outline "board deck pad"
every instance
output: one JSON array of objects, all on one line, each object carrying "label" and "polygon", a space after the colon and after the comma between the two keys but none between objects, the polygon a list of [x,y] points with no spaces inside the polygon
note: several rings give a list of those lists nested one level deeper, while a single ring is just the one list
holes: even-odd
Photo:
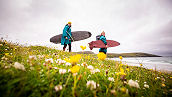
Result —
[{"label": "board deck pad", "polygon": [[[92,34],[90,32],[86,31],[72,31],[74,32],[70,32],[72,33],[72,37],[74,41],[77,41],[86,39],[90,37],[91,37]],[[60,34],[55,36],[51,38],[50,37],[50,42],[52,42],[56,44],[61,43],[61,40],[62,34]]]},{"label": "board deck pad", "polygon": [[[89,47],[92,51],[93,48],[106,48],[106,45],[100,40],[96,40],[98,41],[93,41],[89,43]],[[108,47],[114,47],[120,45],[120,43],[116,41],[112,40],[106,40],[107,42]]]}]

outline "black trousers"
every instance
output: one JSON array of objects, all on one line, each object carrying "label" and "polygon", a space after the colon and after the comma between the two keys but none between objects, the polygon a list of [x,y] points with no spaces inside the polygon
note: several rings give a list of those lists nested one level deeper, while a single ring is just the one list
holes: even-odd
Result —
[{"label": "black trousers", "polygon": [[[69,48],[69,52],[71,52],[71,44],[68,44]],[[67,44],[64,44],[63,51],[65,51],[65,49],[67,46]]]}]

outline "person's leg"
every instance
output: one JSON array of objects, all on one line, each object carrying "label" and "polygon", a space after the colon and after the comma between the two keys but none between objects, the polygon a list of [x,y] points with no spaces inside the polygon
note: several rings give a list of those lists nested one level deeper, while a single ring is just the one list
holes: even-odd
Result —
[{"label": "person's leg", "polygon": [[71,52],[71,44],[68,44],[69,48],[69,52]]},{"label": "person's leg", "polygon": [[64,44],[63,51],[65,51],[65,49],[67,45],[68,44]]}]

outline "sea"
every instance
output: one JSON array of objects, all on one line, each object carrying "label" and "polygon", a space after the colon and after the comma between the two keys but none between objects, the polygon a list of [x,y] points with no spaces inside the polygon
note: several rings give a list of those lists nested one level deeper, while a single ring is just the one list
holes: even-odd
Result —
[{"label": "sea", "polygon": [[[139,66],[140,68],[140,64],[144,65],[142,67],[147,69],[151,69],[159,71],[168,72],[172,73],[172,57],[125,57],[127,58],[123,57],[122,62],[127,64],[131,66]],[[108,58],[111,60],[120,61],[120,59],[118,58]]]}]

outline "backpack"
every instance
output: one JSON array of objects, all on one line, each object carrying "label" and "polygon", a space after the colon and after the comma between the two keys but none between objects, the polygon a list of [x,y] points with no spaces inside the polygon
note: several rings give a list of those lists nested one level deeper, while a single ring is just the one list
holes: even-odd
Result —
[{"label": "backpack", "polygon": [[96,40],[100,40],[100,36],[102,35],[97,35],[96,38]]}]

